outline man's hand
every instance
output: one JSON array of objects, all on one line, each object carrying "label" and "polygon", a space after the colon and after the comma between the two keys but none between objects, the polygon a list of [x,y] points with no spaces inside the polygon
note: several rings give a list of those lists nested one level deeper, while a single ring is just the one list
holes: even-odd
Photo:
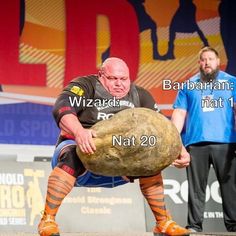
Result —
[{"label": "man's hand", "polygon": [[96,149],[94,142],[92,138],[97,136],[94,130],[90,129],[86,129],[82,128],[83,129],[79,129],[75,136],[75,140],[80,149],[83,153],[92,154],[93,154]]},{"label": "man's hand", "polygon": [[75,138],[75,140],[80,149],[83,153],[92,154],[93,154],[96,149],[94,142],[92,138],[95,137],[96,137],[96,135],[95,131],[91,129],[87,129],[83,128],[83,127],[79,121],[79,119],[73,114],[67,114],[63,116],[62,117],[59,124],[63,134],[64,131],[64,133],[73,135]]},{"label": "man's hand", "polygon": [[178,168],[183,168],[189,166],[190,160],[190,156],[186,149],[184,148],[186,147],[182,147],[182,148],[181,152],[179,156],[172,164],[173,165]]}]

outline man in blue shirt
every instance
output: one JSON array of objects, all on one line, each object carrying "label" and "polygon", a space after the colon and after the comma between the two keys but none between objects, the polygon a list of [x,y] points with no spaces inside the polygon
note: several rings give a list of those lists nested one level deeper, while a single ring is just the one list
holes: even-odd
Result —
[{"label": "man in blue shirt", "polygon": [[[199,73],[195,75],[186,82],[183,89],[179,90],[174,106],[174,111],[172,117],[173,122],[181,134],[184,126],[185,130],[183,138],[184,146],[182,150],[182,156],[191,156],[191,161],[189,167],[187,167],[187,176],[189,184],[188,211],[188,223],[187,228],[194,232],[195,231],[201,232],[202,228],[206,189],[208,176],[211,163],[215,171],[216,175],[219,182],[222,199],[222,204],[226,229],[231,232],[236,232],[236,161],[235,154],[236,144],[235,111],[236,92],[235,87],[236,78],[224,72],[219,70],[220,60],[217,52],[214,48],[208,47],[204,47],[199,54]],[[178,162],[173,164],[178,166]]]}]

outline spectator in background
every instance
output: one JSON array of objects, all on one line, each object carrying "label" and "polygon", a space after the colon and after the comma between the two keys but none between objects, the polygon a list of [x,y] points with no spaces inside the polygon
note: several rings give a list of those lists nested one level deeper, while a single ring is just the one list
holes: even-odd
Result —
[{"label": "spectator in background", "polygon": [[[236,78],[224,72],[219,70],[220,60],[217,52],[214,48],[208,47],[204,47],[199,53],[199,73],[195,75],[187,81],[184,88],[179,91],[174,106],[174,110],[172,116],[172,121],[176,126],[180,134],[185,124],[186,128],[183,142],[191,157],[190,165],[187,168],[187,178],[189,183],[188,210],[187,228],[193,232],[202,232],[202,226],[205,203],[206,187],[211,164],[215,171],[220,187],[225,227],[230,232],[236,232],[236,160],[235,156],[236,144],[235,111],[236,91],[235,82]],[[195,86],[195,89],[188,89],[188,82]],[[187,155],[185,150],[182,155]]]}]

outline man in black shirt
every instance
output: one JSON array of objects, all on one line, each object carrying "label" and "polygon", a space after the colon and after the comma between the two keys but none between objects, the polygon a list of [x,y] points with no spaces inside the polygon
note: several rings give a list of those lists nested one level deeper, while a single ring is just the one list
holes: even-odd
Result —
[{"label": "man in black shirt", "polygon": [[[158,111],[157,105],[151,95],[145,90],[133,84],[130,80],[128,67],[124,61],[115,57],[106,59],[102,65],[97,75],[92,75],[75,79],[65,88],[56,101],[53,112],[54,117],[61,130],[60,136],[58,142],[52,162],[54,168],[49,176],[45,208],[44,214],[38,227],[38,231],[41,236],[59,236],[59,230],[55,221],[55,217],[63,199],[71,191],[74,186],[99,186],[112,187],[128,183],[129,179],[126,177],[111,177],[96,175],[86,170],[76,153],[76,146],[78,146],[83,153],[92,154],[97,150],[92,138],[97,136],[93,129],[88,129],[100,120],[107,119],[119,111],[135,107],[143,107]],[[143,194],[150,206],[156,220],[156,226],[154,229],[154,235],[161,233],[165,233],[169,235],[185,235],[188,231],[181,227],[171,220],[165,208],[163,182],[161,173],[151,177],[139,178],[140,188]],[[180,159],[179,164],[183,167],[187,166],[190,160],[186,159]]]}]

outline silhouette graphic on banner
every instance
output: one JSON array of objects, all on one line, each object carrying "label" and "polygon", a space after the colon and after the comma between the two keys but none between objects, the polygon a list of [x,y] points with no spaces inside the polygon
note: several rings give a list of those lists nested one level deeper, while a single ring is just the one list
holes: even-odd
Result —
[{"label": "silhouette graphic on banner", "polygon": [[25,21],[25,0],[20,0],[20,34],[21,36],[24,27]]},{"label": "silhouette graphic on banner", "polygon": [[220,31],[225,50],[228,61],[227,64],[225,71],[230,74],[236,76],[236,24],[236,1],[228,0],[221,0],[220,4],[219,5],[220,25]]},{"label": "silhouette graphic on banner", "polygon": [[33,171],[35,170],[31,169],[25,169],[24,172],[25,176],[28,176],[33,177],[33,181],[29,181],[28,184],[29,187],[26,194],[28,207],[31,208],[30,220],[29,225],[34,225],[34,221],[37,215],[41,217],[41,214],[40,214],[44,207],[44,200],[40,189],[39,180],[38,178],[43,177],[44,177],[44,171],[40,170]]},{"label": "silhouette graphic on banner", "polygon": [[[140,33],[146,30],[150,29],[151,31],[152,51],[153,55],[152,55],[154,60],[162,60],[162,55],[161,57],[158,51],[158,43],[157,30],[157,26],[155,22],[147,13],[145,9],[144,4],[145,0],[127,0],[133,7],[134,8],[138,19],[139,29]],[[102,54],[102,61],[105,61],[110,55],[110,47],[108,47]]]},{"label": "silhouette graphic on banner", "polygon": [[175,59],[174,50],[174,41],[176,37],[176,33],[178,32],[183,33],[192,33],[197,32],[200,38],[204,45],[205,46],[209,46],[207,39],[199,27],[196,20],[196,7],[192,0],[179,0],[179,6],[171,21],[171,22],[169,30],[169,37],[168,50],[165,56],[163,57],[166,59]]}]

